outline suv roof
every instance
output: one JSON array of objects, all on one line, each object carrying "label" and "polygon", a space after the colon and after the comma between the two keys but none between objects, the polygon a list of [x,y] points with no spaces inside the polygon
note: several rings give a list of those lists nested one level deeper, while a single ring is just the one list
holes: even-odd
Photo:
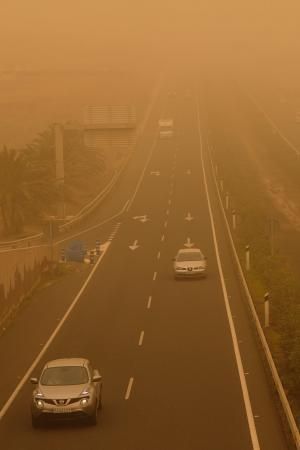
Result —
[{"label": "suv roof", "polygon": [[52,367],[71,366],[85,366],[88,364],[88,360],[84,358],[61,358],[63,359],[58,359],[50,361],[46,363],[45,367]]}]

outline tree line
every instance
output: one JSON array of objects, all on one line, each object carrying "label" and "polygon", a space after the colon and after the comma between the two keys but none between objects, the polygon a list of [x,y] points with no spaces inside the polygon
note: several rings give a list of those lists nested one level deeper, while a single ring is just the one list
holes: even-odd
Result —
[{"label": "tree line", "polygon": [[[55,169],[55,153],[54,126],[51,126],[36,137],[33,142],[20,149],[15,149],[4,146],[0,152],[0,216],[1,234],[7,236],[17,236],[24,232],[27,225],[41,226],[42,222],[46,215],[55,215],[59,196],[59,187],[56,182]],[[81,182],[85,174],[91,171],[103,172],[105,166],[103,157],[95,161],[92,156],[85,151],[81,132],[68,130],[64,135],[65,179],[65,197],[66,201],[70,200],[70,187]]]}]

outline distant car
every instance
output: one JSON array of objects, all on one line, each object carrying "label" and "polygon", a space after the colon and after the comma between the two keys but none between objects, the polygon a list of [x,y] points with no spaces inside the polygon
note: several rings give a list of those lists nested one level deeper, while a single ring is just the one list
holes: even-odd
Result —
[{"label": "distant car", "polygon": [[174,259],[174,274],[175,278],[186,277],[184,278],[201,277],[206,276],[207,270],[207,258],[203,254],[200,249],[196,248],[191,248],[187,249],[180,249]]},{"label": "distant car", "polygon": [[102,408],[102,378],[97,370],[92,369],[90,362],[86,359],[80,358],[68,358],[64,359],[59,359],[48,362],[43,369],[40,378],[30,378],[31,383],[37,385],[32,394],[31,409],[32,423],[33,427],[39,426],[43,419],[50,420],[84,419],[94,425],[97,423],[98,410]]},{"label": "distant car", "polygon": [[166,119],[160,119],[158,124],[159,126],[159,137],[162,138],[172,138],[174,134],[174,124],[173,119],[168,118]]}]

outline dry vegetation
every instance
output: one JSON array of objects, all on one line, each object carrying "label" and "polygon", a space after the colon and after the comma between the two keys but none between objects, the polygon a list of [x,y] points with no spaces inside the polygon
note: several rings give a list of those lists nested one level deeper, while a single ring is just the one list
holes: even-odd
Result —
[{"label": "dry vegetation", "polygon": [[296,416],[300,415],[299,395],[300,391],[300,261],[300,246],[298,234],[300,203],[300,194],[299,163],[287,147],[271,130],[257,111],[246,101],[241,92],[232,91],[236,94],[230,96],[230,102],[225,96],[219,97],[220,107],[217,114],[212,103],[208,108],[210,114],[214,114],[210,123],[212,133],[213,157],[218,166],[226,190],[230,193],[231,207],[236,209],[238,216],[238,226],[234,235],[242,263],[245,258],[244,250],[246,245],[251,245],[251,270],[247,275],[249,285],[259,315],[263,323],[263,297],[265,292],[271,292],[271,327],[265,331],[271,350]]}]

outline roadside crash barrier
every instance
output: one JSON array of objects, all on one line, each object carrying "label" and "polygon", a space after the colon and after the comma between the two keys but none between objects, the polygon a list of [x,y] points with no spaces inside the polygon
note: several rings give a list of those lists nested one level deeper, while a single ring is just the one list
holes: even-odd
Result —
[{"label": "roadside crash barrier", "polygon": [[96,253],[99,257],[100,253],[100,240],[96,240]]},{"label": "roadside crash barrier", "polygon": [[95,255],[94,250],[90,250],[89,258],[90,260],[90,264],[94,264],[95,262]]},{"label": "roadside crash barrier", "polygon": [[65,248],[62,248],[60,254],[60,262],[62,262],[62,263],[66,262]]},{"label": "roadside crash barrier", "polygon": [[[297,450],[300,450],[300,436],[299,429],[292,411],[286,394],[279,375],[277,369],[261,324],[258,316],[255,307],[238,255],[236,250],[231,231],[222,200],[215,173],[214,175],[214,181],[216,188],[219,201],[230,243],[233,254],[237,267],[241,282],[243,287],[256,329],[268,366],[275,388],[279,398],[284,416],[288,425],[291,436]],[[210,155],[211,168],[213,168],[212,156]],[[267,299],[265,296],[265,301],[268,300],[269,295],[267,292]]]}]

